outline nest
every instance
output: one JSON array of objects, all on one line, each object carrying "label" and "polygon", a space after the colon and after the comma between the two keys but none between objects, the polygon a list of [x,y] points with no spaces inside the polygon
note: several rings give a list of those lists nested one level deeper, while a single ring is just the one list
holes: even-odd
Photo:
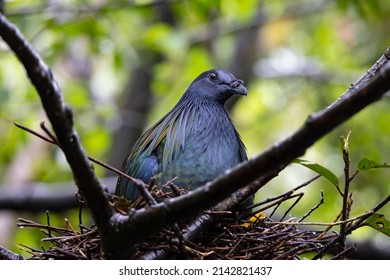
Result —
[{"label": "nest", "polygon": [[[183,239],[181,234],[188,230],[187,225],[183,224],[171,228],[167,228],[152,236],[143,242],[138,244],[136,248],[136,258],[148,258],[147,255],[165,253],[164,258],[177,259],[293,259],[311,258],[326,249],[326,252],[335,248],[334,240],[340,235],[334,232],[330,232],[330,227],[320,231],[307,230],[307,224],[302,222],[303,218],[278,221],[266,216],[262,211],[243,216],[236,212],[224,211],[207,211],[207,214],[215,216],[218,222],[212,229],[205,232],[195,242]],[[100,236],[95,226],[88,227],[79,223],[77,231],[67,219],[63,228],[50,225],[48,216],[48,224],[40,224],[24,219],[19,219],[18,226],[23,228],[32,227],[40,230],[45,236],[41,242],[50,244],[48,249],[36,249],[21,244],[21,248],[31,254],[31,259],[103,259]],[[141,200],[131,204],[121,199],[114,198],[113,202],[119,212],[126,212],[129,207],[136,208],[143,207],[145,203]],[[186,191],[176,189],[169,191],[155,189],[151,194],[160,199],[175,196]],[[278,207],[282,203],[292,197],[284,196],[277,198],[277,204],[270,199],[266,200],[270,205],[262,208],[263,211]],[[311,211],[313,211],[318,207],[314,207]]]}]

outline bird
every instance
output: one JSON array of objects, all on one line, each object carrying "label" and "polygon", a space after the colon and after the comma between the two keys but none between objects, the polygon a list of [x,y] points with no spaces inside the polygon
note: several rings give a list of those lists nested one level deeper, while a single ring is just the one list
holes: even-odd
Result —
[{"label": "bird", "polygon": [[[230,72],[220,69],[213,69],[201,73],[190,85],[176,105],[163,117],[146,131],[136,142],[123,163],[121,171],[148,184],[153,177],[160,188],[175,177],[174,184],[179,187],[193,190],[216,178],[224,172],[247,159],[246,148],[225,107],[225,102],[234,95],[247,96],[247,90],[242,80],[238,79]],[[131,181],[119,176],[116,187],[115,195],[134,202],[140,195],[138,189]],[[246,205],[254,203],[251,197],[245,203]]]}]

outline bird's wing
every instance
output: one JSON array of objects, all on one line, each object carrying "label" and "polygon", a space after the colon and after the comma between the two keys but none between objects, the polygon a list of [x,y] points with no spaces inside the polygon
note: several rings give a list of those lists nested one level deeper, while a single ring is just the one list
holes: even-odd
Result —
[{"label": "bird's wing", "polygon": [[189,109],[185,110],[179,107],[174,109],[148,130],[146,131],[136,143],[127,160],[133,158],[146,157],[152,155],[153,153],[157,153],[157,148],[162,147],[158,152],[163,154],[157,154],[158,158],[162,158],[162,162],[158,163],[162,165],[162,169],[172,161],[176,153],[178,153],[181,147],[184,147],[187,130],[187,125],[189,118]]},{"label": "bird's wing", "polygon": [[[184,145],[185,141],[187,121],[189,120],[188,111],[181,110],[180,107],[174,109],[148,130],[138,139],[123,165],[121,170],[135,178],[140,179],[146,183],[149,183],[151,178],[164,169],[171,162],[175,155]],[[117,184],[116,194],[120,196],[125,196],[130,199],[138,197],[138,192],[129,180],[120,177]]]},{"label": "bird's wing", "polygon": [[[122,168],[123,171],[133,177],[141,180],[147,184],[150,182],[151,178],[157,174],[158,170],[158,163],[157,158],[154,154],[136,162],[128,161],[130,162],[125,162]],[[136,186],[130,181],[123,177],[119,177],[117,184],[116,191],[116,195],[123,196],[132,201],[135,201],[139,195],[139,192]]]}]

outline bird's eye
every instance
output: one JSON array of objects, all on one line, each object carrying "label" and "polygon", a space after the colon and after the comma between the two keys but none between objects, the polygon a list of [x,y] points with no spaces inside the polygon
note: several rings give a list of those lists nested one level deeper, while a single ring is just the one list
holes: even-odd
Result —
[{"label": "bird's eye", "polygon": [[217,79],[217,74],[213,72],[209,75],[209,79],[212,81],[218,80]]}]

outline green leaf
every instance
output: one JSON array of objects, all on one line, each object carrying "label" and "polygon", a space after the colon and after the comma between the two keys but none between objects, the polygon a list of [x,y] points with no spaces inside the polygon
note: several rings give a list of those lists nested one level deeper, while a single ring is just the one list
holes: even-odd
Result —
[{"label": "green leaf", "polygon": [[359,171],[371,169],[382,168],[390,168],[390,164],[389,166],[387,163],[380,164],[374,161],[370,160],[366,158],[362,158],[358,164],[357,168]]},{"label": "green leaf", "polygon": [[316,163],[313,163],[309,161],[301,159],[295,159],[293,162],[301,165],[306,167],[319,174],[330,181],[330,182],[336,186],[340,185],[339,184],[337,176],[328,169]]},{"label": "green leaf", "polygon": [[383,214],[374,213],[374,214],[370,216],[367,220],[367,225],[386,235],[390,237],[390,221],[387,220]]}]

